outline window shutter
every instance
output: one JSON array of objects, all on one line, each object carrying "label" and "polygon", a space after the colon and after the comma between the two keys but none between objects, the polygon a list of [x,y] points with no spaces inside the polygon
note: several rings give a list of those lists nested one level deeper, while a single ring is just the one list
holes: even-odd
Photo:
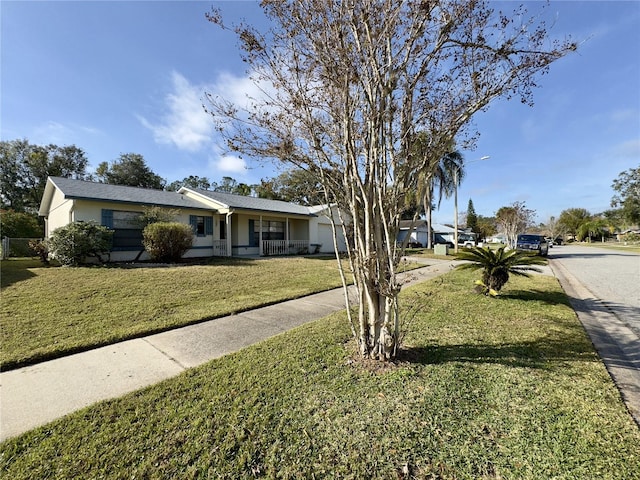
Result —
[{"label": "window shutter", "polygon": [[193,215],[190,215],[189,218],[189,222],[192,229],[195,235],[197,232],[197,216]]},{"label": "window shutter", "polygon": [[106,227],[112,229],[113,227],[113,210],[107,209],[102,209],[101,214],[101,224]]},{"label": "window shutter", "polygon": [[205,235],[213,235],[213,218],[211,217],[205,217]]},{"label": "window shutter", "polygon": [[249,224],[249,246],[252,247],[258,246],[257,245],[255,234],[255,220],[250,219],[248,222]]}]

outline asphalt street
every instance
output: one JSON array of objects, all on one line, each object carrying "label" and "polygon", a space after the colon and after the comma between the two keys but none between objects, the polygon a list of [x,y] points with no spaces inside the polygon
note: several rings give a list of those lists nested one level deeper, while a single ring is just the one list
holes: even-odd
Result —
[{"label": "asphalt street", "polygon": [[611,311],[640,337],[640,254],[609,249],[583,246],[563,245],[550,248],[549,258],[560,264],[569,271],[597,298],[601,300]]},{"label": "asphalt street", "polygon": [[572,306],[599,354],[613,380],[616,384],[631,415],[640,427],[640,254],[602,248],[569,245],[554,247],[550,253],[550,266],[567,294]]}]

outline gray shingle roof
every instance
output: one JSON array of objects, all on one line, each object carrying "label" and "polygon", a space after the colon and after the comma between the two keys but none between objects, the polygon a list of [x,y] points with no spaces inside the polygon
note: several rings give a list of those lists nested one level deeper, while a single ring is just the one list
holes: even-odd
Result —
[{"label": "gray shingle roof", "polygon": [[[50,181],[69,199],[77,199],[103,201],[143,205],[212,210],[208,205],[192,197],[188,197],[182,193],[85,181],[59,177],[49,177]],[[235,210],[244,210],[269,212],[310,216],[315,216],[309,207],[302,206],[286,202],[197,189],[189,189],[185,188],[180,191],[189,190]]]},{"label": "gray shingle roof", "polygon": [[[433,222],[431,225],[432,230],[437,233],[451,233],[455,231],[454,228],[439,224]],[[401,229],[408,229],[411,225],[412,221],[410,220],[401,220],[399,225]],[[418,220],[415,225],[414,229],[426,228],[426,220]]]},{"label": "gray shingle roof", "polygon": [[211,209],[202,203],[176,192],[115,185],[78,180],[60,177],[48,177],[52,182],[64,194],[66,198],[118,202],[144,205],[200,209]]},{"label": "gray shingle roof", "polygon": [[199,194],[235,210],[244,210],[261,211],[283,213],[310,216],[315,216],[308,207],[282,201],[259,198],[197,189],[186,188],[183,190],[189,190]]}]

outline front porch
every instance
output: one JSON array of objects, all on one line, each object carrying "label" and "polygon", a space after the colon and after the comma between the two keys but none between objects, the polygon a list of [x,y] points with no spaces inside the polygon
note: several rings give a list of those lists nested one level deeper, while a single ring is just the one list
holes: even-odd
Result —
[{"label": "front porch", "polygon": [[[317,253],[317,244],[312,244],[307,240],[263,240],[260,245],[257,252],[259,256],[299,255],[303,255]],[[228,243],[226,239],[213,241],[213,256],[219,257],[236,256],[244,256],[238,254],[239,248],[232,248],[231,254],[228,253]],[[237,255],[232,255],[235,249]]]},{"label": "front porch", "polygon": [[218,228],[213,240],[213,256],[226,257],[267,256],[300,255],[312,253],[316,250],[316,245],[310,242],[310,228],[308,218],[303,218],[286,215],[253,215],[249,213],[231,213],[221,215],[214,221]]}]

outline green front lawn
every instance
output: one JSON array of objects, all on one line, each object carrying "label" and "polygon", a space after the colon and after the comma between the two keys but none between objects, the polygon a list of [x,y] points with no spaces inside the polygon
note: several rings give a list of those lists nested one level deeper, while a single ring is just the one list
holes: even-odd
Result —
[{"label": "green front lawn", "polygon": [[579,242],[567,244],[568,245],[575,245],[591,247],[602,248],[612,250],[622,251],[636,253],[640,253],[640,245],[636,244],[629,244],[625,245],[624,242],[619,243],[611,242],[607,242],[603,243],[601,242],[595,241],[593,242]]},{"label": "green front lawn", "polygon": [[251,260],[235,259],[214,260],[207,264],[152,268],[87,267],[76,268],[44,267],[35,260],[7,260],[0,263],[2,284],[0,315],[1,345],[0,364],[4,368],[52,358],[64,354],[225,315],[341,286],[335,258],[315,258],[289,257]]},{"label": "green front lawn", "polygon": [[0,477],[15,479],[50,478],[212,478],[219,479],[283,478],[558,479],[640,479],[640,432],[623,405],[617,391],[555,279],[543,276],[511,280],[497,299],[470,294],[474,273],[455,271],[402,293],[409,327],[406,341],[410,349],[399,364],[376,370],[353,360],[353,347],[344,312],[319,320],[189,371],[180,376],[116,400],[100,403],[0,445]]}]

